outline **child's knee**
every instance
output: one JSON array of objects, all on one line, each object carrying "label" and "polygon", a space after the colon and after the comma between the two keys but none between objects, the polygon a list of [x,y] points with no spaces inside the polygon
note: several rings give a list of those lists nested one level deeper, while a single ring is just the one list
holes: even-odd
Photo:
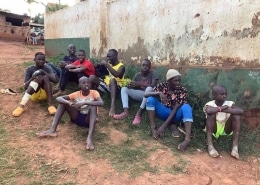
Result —
[{"label": "child's knee", "polygon": [[147,88],[146,86],[145,92],[150,92],[154,89],[152,87],[148,86]]}]

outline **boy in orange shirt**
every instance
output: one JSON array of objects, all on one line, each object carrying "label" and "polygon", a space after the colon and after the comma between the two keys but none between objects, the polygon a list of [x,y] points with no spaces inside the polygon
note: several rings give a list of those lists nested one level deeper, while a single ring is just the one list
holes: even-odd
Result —
[{"label": "boy in orange shirt", "polygon": [[79,126],[85,127],[89,128],[88,134],[86,142],[86,150],[94,150],[93,139],[93,135],[95,126],[97,119],[97,106],[103,106],[104,103],[97,90],[90,90],[90,83],[88,77],[81,77],[79,80],[79,86],[81,90],[70,94],[58,97],[56,100],[59,104],[54,118],[51,127],[47,130],[41,133],[37,133],[38,136],[43,137],[56,137],[57,135],[56,130],[60,120],[63,115],[64,115],[65,111],[69,114],[71,121]]}]

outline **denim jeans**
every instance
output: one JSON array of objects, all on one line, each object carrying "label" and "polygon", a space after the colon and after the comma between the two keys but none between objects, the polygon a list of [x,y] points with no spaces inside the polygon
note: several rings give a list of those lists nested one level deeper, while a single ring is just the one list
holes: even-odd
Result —
[{"label": "denim jeans", "polygon": [[[151,96],[147,98],[146,109],[147,110],[151,110],[155,111],[156,115],[158,115],[158,117],[164,121],[166,121],[172,110],[161,103],[156,97]],[[174,122],[178,122],[182,120],[184,123],[188,121],[189,122],[193,122],[192,109],[190,105],[188,104],[182,104],[177,111],[172,121]]]},{"label": "denim jeans", "polygon": [[69,81],[70,81],[74,82],[78,84],[79,77],[80,79],[83,76],[87,76],[83,73],[77,73],[71,72],[67,69],[65,68],[61,68],[60,73],[60,79],[59,86],[60,90],[64,91],[68,82]]}]

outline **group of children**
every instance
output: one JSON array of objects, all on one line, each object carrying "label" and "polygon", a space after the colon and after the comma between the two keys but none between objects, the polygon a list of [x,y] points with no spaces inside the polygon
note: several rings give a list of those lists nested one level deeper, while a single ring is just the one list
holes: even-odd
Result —
[{"label": "group of children", "polygon": [[[93,138],[94,128],[98,118],[97,111],[97,106],[103,106],[104,104],[98,90],[102,92],[109,92],[111,95],[111,102],[109,115],[115,119],[124,119],[129,116],[129,97],[137,101],[141,102],[140,107],[136,113],[132,122],[133,126],[141,123],[142,119],[142,114],[146,108],[148,114],[152,136],[155,139],[162,137],[169,126],[173,137],[180,137],[180,132],[177,124],[182,121],[184,125],[185,140],[179,144],[177,148],[182,151],[186,149],[191,140],[191,130],[193,121],[192,108],[188,103],[187,89],[181,85],[181,75],[176,69],[169,69],[166,74],[166,82],[158,83],[158,77],[155,71],[151,70],[151,62],[147,59],[141,60],[141,69],[131,80],[124,77],[126,68],[124,64],[118,60],[118,52],[114,49],[110,49],[107,54],[106,59],[99,63],[110,73],[103,78],[95,74],[95,66],[86,58],[84,50],[79,50],[76,57],[76,47],[71,44],[68,47],[69,56],[65,56],[60,63],[60,69],[45,61],[45,55],[40,52],[36,53],[34,59],[35,65],[28,67],[25,74],[24,84],[25,92],[19,105],[13,112],[13,116],[19,117],[24,111],[26,103],[30,100],[39,101],[47,99],[48,103],[48,110],[50,114],[55,114],[51,127],[47,130],[36,134],[41,137],[51,136],[53,137],[57,136],[56,130],[60,120],[66,111],[69,115],[72,122],[80,126],[89,128],[86,144],[86,149],[90,150],[94,149]],[[220,155],[213,146],[212,135],[216,138],[222,135],[233,135],[233,142],[231,154],[234,158],[239,158],[238,149],[238,143],[240,128],[240,117],[243,113],[243,110],[235,105],[233,101],[226,101],[227,89],[223,86],[219,85],[215,85],[212,90],[213,101],[207,102],[203,109],[206,115],[206,130],[208,146],[208,152],[211,157],[217,157]],[[66,85],[69,80],[77,82],[80,89],[79,91],[66,95],[65,89]],[[117,95],[120,91],[123,108],[123,112],[118,114],[115,111],[115,103]],[[53,106],[52,98],[53,96],[51,83],[58,83],[56,96],[56,101],[59,103],[57,109]],[[160,125],[156,124],[155,116],[157,116],[164,122]]]}]

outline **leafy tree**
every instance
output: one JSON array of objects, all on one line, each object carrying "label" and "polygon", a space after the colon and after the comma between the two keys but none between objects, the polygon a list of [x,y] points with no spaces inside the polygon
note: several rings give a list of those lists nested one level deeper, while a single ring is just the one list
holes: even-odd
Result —
[{"label": "leafy tree", "polygon": [[32,19],[33,21],[33,23],[44,24],[44,15],[39,13]]}]

